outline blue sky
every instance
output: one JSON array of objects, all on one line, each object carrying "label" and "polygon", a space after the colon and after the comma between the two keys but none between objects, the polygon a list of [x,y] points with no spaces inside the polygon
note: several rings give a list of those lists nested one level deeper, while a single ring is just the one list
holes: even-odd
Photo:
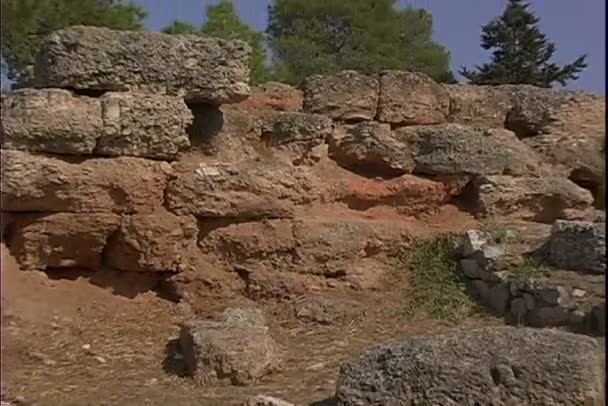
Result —
[{"label": "blue sky", "polygon": [[[558,47],[555,61],[562,64],[570,62],[583,53],[589,54],[588,67],[581,75],[579,80],[570,84],[567,88],[586,90],[605,95],[605,0],[532,0],[532,6],[535,12],[541,19],[542,30]],[[507,0],[399,0],[400,4],[424,5],[433,14],[435,31],[434,38],[448,48],[452,54],[452,66],[455,72],[463,65],[470,66],[483,63],[489,56],[480,46],[481,27],[492,18],[500,14]],[[148,27],[153,30],[158,30],[175,19],[181,19],[198,25],[204,21],[205,7],[210,4],[215,4],[220,0],[136,0],[150,12],[147,22]],[[268,0],[232,0],[237,7],[243,20],[259,30],[263,30],[266,24]]]}]

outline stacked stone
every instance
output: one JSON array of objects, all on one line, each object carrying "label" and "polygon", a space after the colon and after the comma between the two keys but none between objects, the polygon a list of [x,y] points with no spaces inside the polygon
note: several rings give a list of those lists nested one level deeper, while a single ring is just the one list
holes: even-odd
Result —
[{"label": "stacked stone", "polygon": [[238,102],[246,98],[250,91],[248,84],[250,47],[243,42],[196,36],[174,36],[156,33],[123,32],[91,27],[73,27],[50,34],[43,45],[35,66],[35,88],[17,90],[2,98],[2,207],[4,218],[12,218],[6,237],[11,250],[24,269],[71,268],[99,269],[104,266],[127,271],[178,272],[188,265],[190,252],[196,246],[197,230],[195,217],[187,215],[177,215],[165,210],[165,187],[174,174],[170,162],[191,147],[188,132],[194,117],[187,103],[216,105]]}]

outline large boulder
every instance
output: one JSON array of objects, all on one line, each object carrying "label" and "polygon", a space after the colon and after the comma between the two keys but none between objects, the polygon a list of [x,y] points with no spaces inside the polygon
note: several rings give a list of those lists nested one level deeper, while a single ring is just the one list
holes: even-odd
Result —
[{"label": "large boulder", "polygon": [[20,89],[3,98],[2,115],[2,128],[3,148],[70,155],[136,156],[158,159],[174,159],[178,152],[190,146],[186,130],[192,121],[192,115],[182,99],[168,96],[124,93],[108,93],[100,98],[73,95],[70,91],[58,89]]},{"label": "large boulder", "polygon": [[48,268],[82,268],[94,270],[99,268],[102,264],[102,255],[108,237],[117,230],[120,224],[120,216],[108,213],[55,213],[51,214],[19,214],[11,225],[11,233],[8,237],[8,243],[12,254],[20,264],[22,269],[31,270],[44,270]]},{"label": "large boulder", "polygon": [[504,127],[506,116],[513,106],[515,97],[517,93],[517,86],[510,85],[500,86],[482,86],[459,84],[454,85],[443,85],[449,95],[450,102],[449,121],[459,124],[489,128],[500,128]]},{"label": "large boulder", "polygon": [[440,85],[424,74],[411,72],[387,70],[380,73],[379,83],[380,87],[377,117],[378,121],[401,125],[423,125],[438,124],[446,122],[449,111],[449,96],[447,91]]},{"label": "large boulder", "polygon": [[58,89],[20,89],[12,92],[2,98],[2,148],[64,154],[87,155],[92,154],[103,131],[104,127],[101,104],[98,99],[87,97],[75,97],[70,91]]},{"label": "large boulder", "polygon": [[354,121],[375,119],[378,104],[379,86],[377,78],[365,75],[355,71],[343,71],[333,75],[322,76],[315,75],[307,77],[302,84],[304,95],[304,108],[305,112],[322,114],[336,120]]},{"label": "large boulder", "polygon": [[244,100],[251,93],[248,85],[249,69],[248,64],[252,49],[244,42],[236,40],[228,41],[216,38],[194,35],[172,35],[149,32],[116,31],[106,28],[77,26],[53,32],[45,40],[35,65],[35,77],[37,85],[43,87],[55,87],[85,90],[116,91],[134,91],[150,93],[160,93],[183,97],[190,101],[220,104]]},{"label": "large boulder", "polygon": [[178,272],[183,271],[189,266],[196,247],[198,229],[196,219],[190,216],[178,216],[162,210],[153,213],[145,214],[136,214],[124,217],[118,230],[109,240],[104,252],[106,265],[118,270],[142,272]]},{"label": "large boulder", "polygon": [[484,129],[456,124],[446,124],[434,126],[418,126],[404,127],[397,130],[395,136],[407,144],[413,156],[415,166],[413,172],[417,174],[434,176],[439,175],[513,175],[540,174],[540,161],[534,152],[516,138],[514,134],[508,131],[495,129]]},{"label": "large boulder", "polygon": [[118,156],[132,156],[170,160],[175,158],[179,152],[190,147],[190,142],[186,131],[193,120],[192,114],[182,99],[170,96],[120,93],[109,93],[100,98],[103,114],[104,131],[98,142],[94,151],[95,155]]},{"label": "large boulder", "polygon": [[560,268],[581,272],[587,272],[605,274],[606,268],[606,226],[604,222],[596,223],[576,221],[556,221],[552,227],[551,234],[544,248],[546,260],[553,265]]},{"label": "large boulder", "polygon": [[603,347],[592,338],[560,331],[505,327],[490,327],[473,330],[460,330],[438,334],[413,335],[396,342],[380,346],[341,366],[336,396],[338,406],[388,405],[424,405],[557,404],[564,405],[603,404],[605,376]]},{"label": "large boulder", "polygon": [[310,182],[310,176],[307,170],[279,162],[271,161],[246,160],[233,164],[205,164],[196,159],[179,161],[175,166],[178,176],[167,185],[166,198],[169,209],[180,215],[189,214],[199,217],[233,217],[241,219],[272,218],[289,217],[293,215],[295,205],[309,203],[313,198]]},{"label": "large boulder", "polygon": [[579,216],[584,217],[593,204],[593,198],[590,192],[582,188],[565,178],[553,177],[537,177],[487,176],[482,176],[474,181],[476,213],[484,217],[501,216],[545,223],[551,223],[558,219],[568,219]]},{"label": "large boulder", "polygon": [[108,159],[102,158],[95,158],[82,161],[68,161],[49,156],[33,155],[26,152],[14,150],[1,150],[3,174],[2,179],[1,203],[3,211],[30,212],[110,212],[121,213],[150,212],[163,205],[167,177],[172,173],[169,163],[126,157]]},{"label": "large boulder", "polygon": [[234,385],[249,385],[253,384],[263,377],[277,370],[281,360],[281,352],[268,331],[263,315],[257,309],[248,309],[237,308],[225,310],[219,321],[195,320],[184,323],[181,330],[180,343],[188,372],[203,384],[226,383]]},{"label": "large boulder", "polygon": [[329,139],[329,151],[330,157],[343,167],[370,175],[394,176],[412,172],[415,166],[412,152],[408,145],[394,136],[389,124],[383,124],[373,121],[367,121],[350,128],[335,130]]}]

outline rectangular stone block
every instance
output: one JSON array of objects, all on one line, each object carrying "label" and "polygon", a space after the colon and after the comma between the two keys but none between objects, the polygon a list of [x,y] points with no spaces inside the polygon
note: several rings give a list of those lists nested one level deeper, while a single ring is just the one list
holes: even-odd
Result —
[{"label": "rectangular stone block", "polygon": [[54,87],[83,90],[122,91],[126,90],[182,96],[188,100],[216,104],[237,102],[245,99],[250,93],[248,64],[251,53],[250,45],[238,40],[228,41],[216,38],[193,35],[170,35],[161,33],[116,31],[105,28],[77,26],[51,33],[43,44],[35,65],[35,80],[39,87]]}]

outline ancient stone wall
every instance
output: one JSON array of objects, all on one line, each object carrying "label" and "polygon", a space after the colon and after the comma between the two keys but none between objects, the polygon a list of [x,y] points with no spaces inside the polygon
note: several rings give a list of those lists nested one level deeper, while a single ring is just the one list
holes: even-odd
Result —
[{"label": "ancient stone wall", "polygon": [[186,296],[190,285],[214,287],[213,271],[231,276],[247,296],[278,299],[310,289],[373,286],[385,265],[385,254],[410,231],[412,221],[434,215],[448,205],[467,215],[547,223],[560,219],[586,219],[594,216],[594,196],[603,180],[604,99],[592,95],[522,86],[481,87],[437,84],[423,74],[388,70],[374,77],[347,70],[336,75],[308,77],[298,88],[272,82],[254,90],[247,86],[249,47],[241,42],[191,36],[117,32],[101,28],[77,27],[50,34],[36,63],[36,88],[16,90],[2,98],[2,200],[4,239],[24,269],[110,269],[128,272],[155,272],[172,278]]}]

